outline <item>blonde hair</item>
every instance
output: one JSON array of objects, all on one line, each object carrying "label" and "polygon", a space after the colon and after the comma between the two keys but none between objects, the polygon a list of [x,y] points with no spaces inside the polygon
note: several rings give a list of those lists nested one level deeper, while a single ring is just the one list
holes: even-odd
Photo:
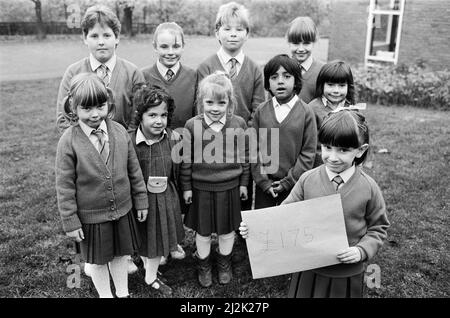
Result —
[{"label": "blonde hair", "polygon": [[250,30],[249,15],[248,11],[244,6],[233,1],[226,4],[221,5],[218,10],[216,18],[215,25],[216,33],[220,28],[221,26],[229,24],[232,20],[236,20],[245,27],[248,34]]},{"label": "blonde hair", "polygon": [[177,23],[173,22],[165,22],[158,25],[154,32],[153,39],[153,46],[156,47],[157,43],[157,38],[160,33],[164,31],[168,31],[176,37],[178,33],[181,37],[183,47],[185,45],[184,34],[183,29]]},{"label": "blonde hair", "polygon": [[64,101],[64,115],[72,125],[73,124],[78,121],[76,109],[80,105],[88,108],[97,106],[107,102],[108,104],[108,117],[112,119],[115,109],[113,91],[106,87],[102,80],[94,73],[81,73],[76,75],[72,78],[67,96]]},{"label": "blonde hair", "polygon": [[199,83],[199,87],[197,95],[197,110],[198,114],[203,113],[203,99],[208,95],[219,98],[227,97],[229,102],[228,101],[227,112],[229,114],[233,114],[237,103],[234,95],[234,91],[232,83],[228,75],[221,71],[215,71],[215,72],[207,76]]}]

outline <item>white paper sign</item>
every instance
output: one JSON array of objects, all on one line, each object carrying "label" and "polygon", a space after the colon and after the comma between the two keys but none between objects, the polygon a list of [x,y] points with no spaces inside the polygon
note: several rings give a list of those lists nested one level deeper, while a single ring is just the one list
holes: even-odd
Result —
[{"label": "white paper sign", "polygon": [[348,247],[348,243],[340,194],[335,194],[329,196],[268,208],[246,211],[242,211],[242,219],[248,225],[249,235],[246,241],[253,278],[260,278],[280,275],[317,268],[339,263],[336,256],[340,252]]}]

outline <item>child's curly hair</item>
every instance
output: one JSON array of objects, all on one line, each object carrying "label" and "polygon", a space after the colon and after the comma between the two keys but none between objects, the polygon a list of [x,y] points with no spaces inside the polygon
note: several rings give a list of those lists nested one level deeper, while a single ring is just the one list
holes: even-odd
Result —
[{"label": "child's curly hair", "polygon": [[171,121],[173,113],[175,109],[175,105],[174,100],[164,89],[156,85],[149,86],[143,86],[134,93],[133,101],[136,106],[136,123],[138,127],[142,119],[142,115],[150,108],[159,106],[164,102],[167,104],[168,110],[167,126],[170,126]]}]

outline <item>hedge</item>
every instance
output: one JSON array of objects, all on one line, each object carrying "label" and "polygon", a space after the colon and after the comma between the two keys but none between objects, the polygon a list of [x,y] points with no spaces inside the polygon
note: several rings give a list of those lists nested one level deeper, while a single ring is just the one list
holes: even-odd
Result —
[{"label": "hedge", "polygon": [[373,103],[385,105],[409,105],[427,108],[446,110],[450,110],[450,71],[446,69],[441,71],[429,71],[423,62],[420,61],[413,65],[387,66],[366,67],[360,66],[353,68],[355,80],[355,88],[358,100]]}]

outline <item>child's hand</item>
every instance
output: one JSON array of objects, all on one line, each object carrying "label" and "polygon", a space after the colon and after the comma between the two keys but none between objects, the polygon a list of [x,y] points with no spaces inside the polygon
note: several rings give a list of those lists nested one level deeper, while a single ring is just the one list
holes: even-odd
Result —
[{"label": "child's hand", "polygon": [[76,242],[80,242],[85,238],[84,235],[83,231],[81,228],[70,232],[67,232],[66,235],[70,237],[75,239]]},{"label": "child's hand", "polygon": [[277,186],[273,188],[273,192],[275,192],[277,194],[283,192],[284,190],[283,186],[280,184],[277,185]]},{"label": "child's hand", "polygon": [[337,255],[338,260],[342,263],[348,264],[355,263],[361,261],[362,256],[360,251],[358,247],[354,246],[353,246],[341,252]]},{"label": "child's hand", "polygon": [[239,231],[241,232],[239,232],[241,236],[245,239],[249,238],[248,237],[248,228],[245,222],[242,221],[240,224]]},{"label": "child's hand", "polygon": [[137,220],[140,222],[144,222],[146,219],[148,214],[148,210],[146,209],[142,210],[137,210]]},{"label": "child's hand", "polygon": [[248,194],[247,187],[243,186],[240,186],[239,188],[240,192],[240,196],[241,200],[247,200],[248,198]]},{"label": "child's hand", "polygon": [[272,187],[271,187],[265,192],[268,194],[272,195],[273,198],[275,198],[279,195],[278,194],[274,192],[274,188]]},{"label": "child's hand", "polygon": [[187,190],[189,191],[184,191],[183,194],[183,198],[186,204],[191,204],[192,202],[192,194],[193,196],[192,190]]}]

